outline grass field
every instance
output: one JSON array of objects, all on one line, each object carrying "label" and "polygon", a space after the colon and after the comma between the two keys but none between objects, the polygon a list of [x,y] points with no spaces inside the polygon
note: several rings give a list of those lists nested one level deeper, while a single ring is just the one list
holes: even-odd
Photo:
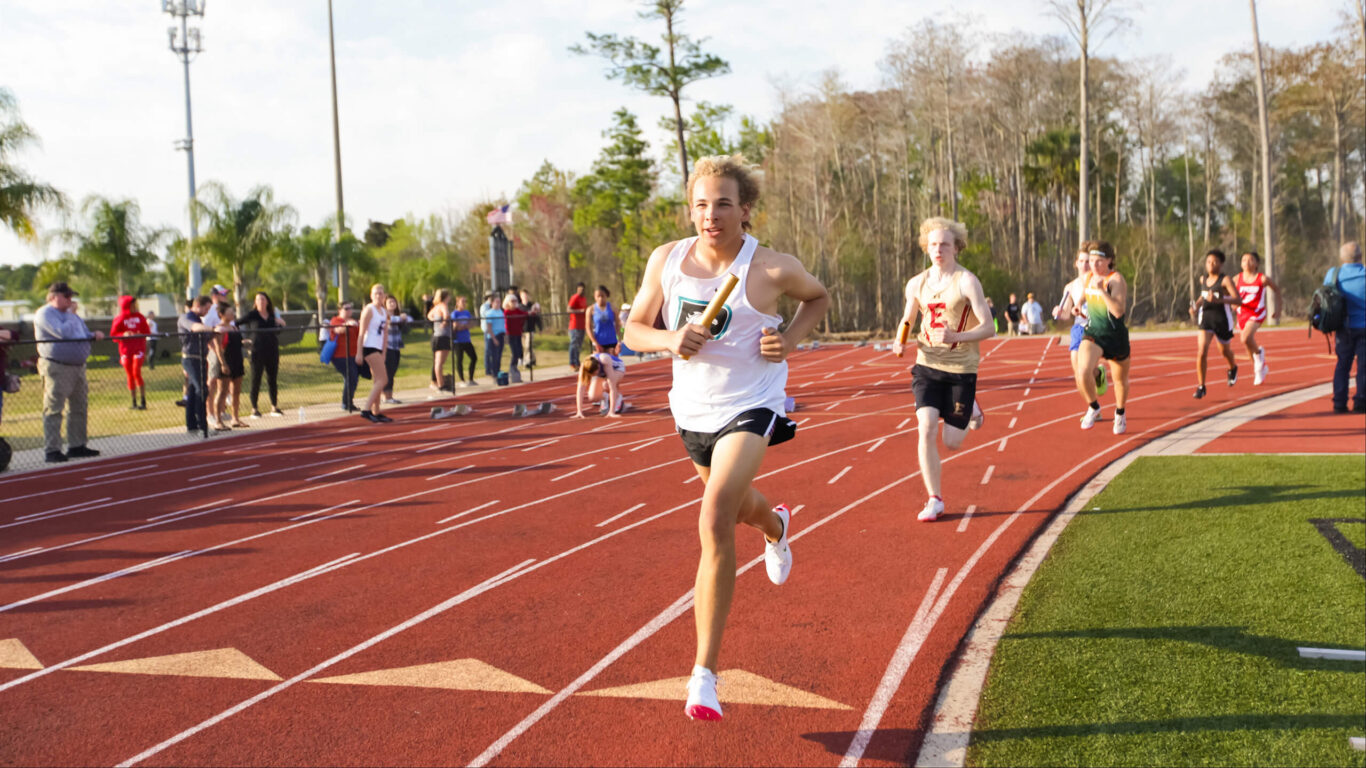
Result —
[{"label": "grass field", "polygon": [[[184,427],[184,412],[173,404],[181,395],[182,378],[178,340],[162,339],[155,368],[143,367],[149,410],[131,410],[125,375],[116,357],[93,354],[88,363],[88,432],[91,439],[116,434],[129,434]],[[288,415],[301,406],[335,402],[340,406],[342,379],[332,366],[319,363],[317,340],[306,332],[302,341],[282,346],[279,376],[279,405]],[[33,370],[24,372],[21,393],[6,395],[0,433],[16,451],[42,446],[42,381]],[[395,384],[395,392],[427,388],[432,360],[429,333],[423,328],[408,332]],[[562,369],[567,363],[567,336],[542,333],[536,335],[537,370]],[[483,335],[474,330],[471,336],[479,359],[475,376],[485,382]],[[239,412],[244,421],[252,410],[249,401],[250,367],[243,381]],[[33,344],[16,346],[10,354],[16,359],[33,355]],[[264,412],[269,410],[269,399],[264,378],[259,402]],[[361,380],[359,400],[369,391],[369,382]],[[507,371],[511,350],[504,350],[502,368]],[[448,361],[447,374],[452,370]]]},{"label": "grass field", "polygon": [[969,766],[1063,765],[1366,765],[1366,753],[1351,749],[1348,737],[1366,735],[1366,664],[1300,659],[1297,646],[1361,648],[1366,644],[1366,589],[1360,576],[1311,521],[1325,518],[1352,519],[1332,524],[1356,547],[1366,546],[1366,468],[1361,457],[1198,456],[1139,458],[1070,523],[1022,596],[1018,612],[996,651],[969,748]]}]

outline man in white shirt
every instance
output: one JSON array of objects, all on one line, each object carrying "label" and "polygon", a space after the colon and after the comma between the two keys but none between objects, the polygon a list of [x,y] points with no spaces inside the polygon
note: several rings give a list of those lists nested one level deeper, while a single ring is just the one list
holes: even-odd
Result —
[{"label": "man in white shirt", "polygon": [[1034,335],[1043,334],[1045,330],[1042,307],[1035,299],[1033,292],[1027,294],[1026,301],[1022,308],[1022,314],[1021,333]]}]

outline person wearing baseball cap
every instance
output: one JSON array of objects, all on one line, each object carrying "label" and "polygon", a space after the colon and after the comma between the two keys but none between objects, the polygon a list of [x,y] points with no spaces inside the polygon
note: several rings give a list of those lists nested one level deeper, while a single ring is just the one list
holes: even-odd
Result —
[{"label": "person wearing baseball cap", "polygon": [[[99,451],[87,447],[87,410],[88,384],[86,376],[86,362],[90,353],[90,339],[103,339],[101,332],[91,332],[84,322],[72,309],[74,297],[78,295],[65,281],[55,281],[48,287],[46,304],[35,313],[34,326],[39,356],[38,369],[44,385],[43,419],[46,461],[50,463],[64,462],[71,458],[98,457]],[[68,450],[63,453],[61,427],[64,411],[66,416],[66,434]]]}]

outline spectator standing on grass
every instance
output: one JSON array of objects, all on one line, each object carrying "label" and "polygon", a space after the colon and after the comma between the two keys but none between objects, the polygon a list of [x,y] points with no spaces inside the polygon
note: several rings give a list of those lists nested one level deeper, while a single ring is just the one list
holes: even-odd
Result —
[{"label": "spectator standing on grass", "polygon": [[998,332],[1000,331],[998,320],[997,318],[998,314],[990,297],[987,297],[987,306],[991,316],[990,321],[994,329]]},{"label": "spectator standing on grass", "polygon": [[142,374],[142,367],[147,353],[147,341],[146,336],[150,331],[146,318],[137,310],[135,298],[129,294],[119,297],[119,312],[112,321],[110,336],[116,338],[120,354],[120,363],[125,372],[127,385],[130,392],[132,410],[146,410],[145,383]]},{"label": "spectator standing on grass", "polygon": [[[190,382],[186,370],[182,366],[182,397],[174,403],[178,407],[186,407],[189,398]],[[196,298],[189,298],[184,301],[181,313],[177,317],[177,334],[180,334],[179,323],[179,319],[183,317],[194,310]]]},{"label": "spectator standing on grass", "polygon": [[[44,383],[43,421],[45,442],[45,460],[50,463],[64,462],[71,458],[98,457],[99,451],[87,447],[87,417],[88,383],[86,376],[86,362],[90,353],[90,339],[104,339],[101,332],[92,333],[75,312],[73,299],[77,294],[66,282],[58,281],[49,285],[46,304],[35,313],[34,327],[39,356],[38,369]],[[66,441],[69,449],[63,454],[61,428],[64,411],[66,415]]]},{"label": "spectator standing on grass", "polygon": [[481,314],[481,326],[485,339],[485,366],[486,374],[496,379],[501,369],[501,361],[503,348],[506,341],[506,329],[504,317],[497,293],[489,293]]},{"label": "spectator standing on grass", "polygon": [[[231,428],[241,428],[247,426],[240,418],[239,413],[241,384],[245,374],[243,336],[236,324],[236,311],[234,305],[226,301],[219,304],[220,323],[216,328],[215,342],[218,346],[218,361],[219,392],[215,412],[219,417],[215,428],[221,431]],[[226,414],[231,414],[231,424],[226,424]]]},{"label": "spectator standing on grass", "polygon": [[358,352],[359,324],[353,316],[354,304],[348,301],[340,305],[337,315],[330,320],[330,338],[338,343],[331,361],[332,365],[343,377],[344,383],[341,408],[349,413],[358,410],[354,404],[354,396],[359,378],[359,368],[354,358]]},{"label": "spectator standing on grass", "polygon": [[543,329],[543,321],[541,315],[542,309],[540,304],[532,301],[528,290],[522,289],[520,293],[520,301],[527,314],[524,331],[524,345],[525,351],[524,366],[532,368],[535,364],[534,341],[535,335]]},{"label": "spectator standing on grass", "polygon": [[447,381],[445,376],[446,362],[452,351],[452,334],[453,330],[449,305],[450,299],[450,290],[442,288],[437,291],[435,300],[426,314],[426,318],[432,331],[431,346],[433,357],[431,388],[436,391],[453,391],[452,383]]},{"label": "spectator standing on grass", "polygon": [[606,286],[600,284],[594,294],[595,302],[588,313],[593,336],[594,352],[607,352],[618,355],[618,344],[621,337],[621,322],[610,301],[610,292]]},{"label": "spectator standing on grass", "polygon": [[1015,335],[1018,330],[1021,317],[1021,309],[1016,294],[1010,293],[1009,300],[1006,308],[1007,324],[1007,331],[1008,335]]},{"label": "spectator standing on grass", "polygon": [[150,310],[144,314],[148,326],[147,351],[147,367],[154,370],[155,366],[159,333],[155,312]]},{"label": "spectator standing on grass", "polygon": [[510,347],[509,366],[509,378],[512,383],[521,382],[519,366],[523,361],[524,350],[523,343],[523,336],[527,314],[519,301],[510,294],[504,301],[503,310],[508,346]]},{"label": "spectator standing on grass", "polygon": [[[3,425],[3,415],[6,380],[8,376],[8,364],[7,351],[9,344],[17,338],[15,333],[7,329],[0,328],[0,425]],[[12,449],[2,436],[0,439],[0,472],[5,471],[8,467],[12,454]]]},{"label": "spectator standing on grass", "polygon": [[272,416],[281,418],[283,414],[278,405],[278,376],[280,356],[279,345],[280,330],[286,326],[286,322],[274,306],[270,297],[265,292],[259,292],[254,297],[253,306],[238,322],[239,327],[250,329],[250,362],[251,380],[249,397],[252,410],[249,418],[258,419],[262,416],[259,406],[260,386],[263,372],[267,380]]},{"label": "spectator standing on grass", "polygon": [[359,323],[362,349],[355,359],[356,365],[368,368],[372,382],[372,387],[366,401],[366,407],[361,410],[361,417],[373,423],[387,423],[393,420],[383,414],[380,406],[383,399],[383,392],[388,380],[385,370],[385,355],[388,345],[388,328],[390,316],[387,307],[387,291],[383,285],[376,283],[371,288],[370,301],[362,310]]},{"label": "spectator standing on grass", "polygon": [[586,312],[588,305],[588,301],[585,295],[586,285],[580,281],[576,286],[574,295],[569,298],[568,303],[569,364],[573,369],[578,370],[580,366],[580,355],[586,331]]},{"label": "spectator standing on grass", "polygon": [[[452,346],[456,355],[455,370],[463,386],[476,386],[475,372],[477,357],[470,335],[470,326],[474,319],[472,314],[468,311],[465,296],[458,296],[455,301],[455,310],[451,313],[452,335]],[[464,371],[464,358],[468,356],[468,381]]]},{"label": "spectator standing on grass", "polygon": [[1333,411],[1340,413],[1348,412],[1347,397],[1353,360],[1356,366],[1356,389],[1353,399],[1353,410],[1358,413],[1366,412],[1366,268],[1363,264],[1361,245],[1356,242],[1347,242],[1340,249],[1340,266],[1330,270],[1325,276],[1324,285],[1333,285],[1335,278],[1338,289],[1343,295],[1347,308],[1346,326],[1335,334],[1337,362],[1333,380]]},{"label": "spectator standing on grass", "polygon": [[[229,300],[228,290],[221,285],[214,285],[211,289],[209,298],[211,303],[207,314],[204,318],[204,323],[211,328],[217,328],[220,323],[220,314],[219,305]],[[216,358],[211,352],[208,356],[211,368],[208,374],[207,385],[208,389],[207,402],[211,405],[220,401],[218,389],[219,385],[219,379],[212,366]],[[215,418],[221,418],[221,414]]]},{"label": "spectator standing on grass", "polygon": [[194,434],[206,432],[208,427],[205,413],[207,392],[205,364],[211,328],[205,321],[212,302],[208,297],[200,296],[188,302],[186,312],[178,319],[177,328],[181,344],[182,369],[185,379],[184,400],[187,432]]},{"label": "spectator standing on grass", "polygon": [[1027,301],[1021,309],[1023,320],[1021,332],[1035,335],[1043,334],[1045,330],[1042,306],[1035,299],[1034,295],[1031,291],[1026,297]]},{"label": "spectator standing on grass", "polygon": [[388,328],[388,346],[385,353],[385,371],[388,379],[383,392],[386,404],[402,404],[394,396],[394,384],[401,357],[401,351],[404,345],[403,336],[413,319],[410,315],[401,311],[397,297],[389,295],[384,302],[390,318]]}]

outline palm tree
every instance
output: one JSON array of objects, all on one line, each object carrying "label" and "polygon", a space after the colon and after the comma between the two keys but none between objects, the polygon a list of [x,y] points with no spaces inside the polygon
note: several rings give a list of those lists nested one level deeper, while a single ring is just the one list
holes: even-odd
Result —
[{"label": "palm tree", "polygon": [[244,278],[249,273],[256,273],[264,257],[277,241],[279,227],[292,221],[296,215],[294,209],[286,204],[274,204],[272,188],[264,184],[251,189],[243,200],[234,199],[221,183],[209,182],[202,186],[197,200],[192,203],[195,213],[209,222],[200,243],[220,271],[232,273],[234,302],[240,306],[244,300]]},{"label": "palm tree", "polygon": [[92,195],[83,200],[80,213],[86,220],[85,231],[64,233],[75,244],[74,262],[86,273],[114,286],[118,295],[125,294],[130,279],[142,273],[157,260],[155,249],[169,234],[167,230],[145,228],[140,221],[140,206],[130,199],[112,201],[97,195]]},{"label": "palm tree", "polygon": [[34,180],[27,172],[12,163],[11,157],[29,145],[39,143],[36,134],[19,118],[17,105],[9,90],[0,88],[0,221],[20,238],[29,241],[36,240],[34,217],[36,210],[42,208],[61,208],[65,206],[65,198],[56,188]]}]

